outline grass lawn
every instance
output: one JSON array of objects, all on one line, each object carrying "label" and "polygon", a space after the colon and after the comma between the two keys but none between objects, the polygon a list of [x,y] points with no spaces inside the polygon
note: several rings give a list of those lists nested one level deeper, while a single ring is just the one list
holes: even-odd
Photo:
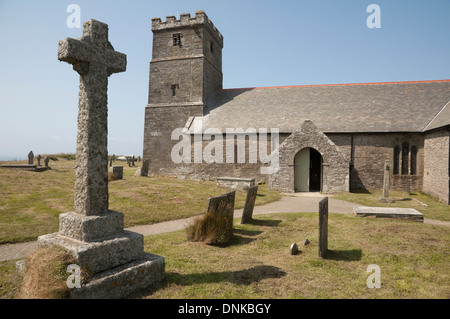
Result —
[{"label": "grass lawn", "polygon": [[[325,259],[318,258],[318,213],[286,213],[282,214],[260,215],[250,224],[240,226],[237,219],[234,224],[234,237],[228,247],[218,247],[187,241],[185,231],[181,231],[145,237],[145,250],[165,257],[166,267],[166,280],[157,286],[134,295],[130,298],[225,299],[248,299],[267,298],[278,299],[305,298],[309,299],[340,298],[446,299],[450,298],[450,256],[449,252],[450,236],[449,228],[445,226],[387,219],[362,218],[341,214],[329,214],[329,250]],[[14,261],[0,262],[0,298],[15,298],[22,279],[14,272]],[[380,266],[381,288],[367,288],[367,280],[372,273],[367,271],[368,266],[373,264]],[[297,255],[289,255],[289,247],[294,242],[298,243],[300,251]],[[311,243],[307,246],[301,245],[306,237]]]},{"label": "grass lawn", "polygon": [[[318,258],[318,213],[299,213],[260,216],[251,224],[239,226],[235,220],[234,240],[228,247],[222,248],[187,241],[185,231],[146,237],[145,246],[147,251],[164,256],[166,261],[166,281],[154,289],[133,297],[152,298],[378,298],[450,298],[450,256],[449,252],[450,234],[448,227],[423,224],[414,222],[385,219],[357,218],[353,216],[338,214],[329,214],[329,252],[325,259]],[[367,279],[371,273],[366,272],[370,264],[377,264],[381,270],[381,289],[368,289]],[[289,254],[289,246],[295,242],[299,244],[300,254],[293,256]],[[306,237],[312,242],[307,246],[302,244]]]},{"label": "grass lawn", "polygon": [[[14,169],[0,169],[0,244],[21,242],[35,240],[38,236],[59,231],[59,214],[74,210],[75,161],[61,158],[56,161],[50,161],[51,170],[38,173]],[[228,188],[217,186],[215,182],[209,181],[196,181],[180,180],[176,178],[160,176],[142,177],[133,177],[138,167],[129,167],[123,162],[115,162],[114,165],[124,165],[124,179],[109,182],[109,209],[124,213],[124,219],[125,227],[154,223],[198,215],[206,212],[208,198],[230,192]],[[259,186],[256,205],[260,205],[277,200],[282,196],[277,192],[268,190],[268,184]],[[235,208],[240,208],[244,206],[246,193],[242,191],[237,191]],[[24,164],[27,162],[23,161],[16,163]]]}]

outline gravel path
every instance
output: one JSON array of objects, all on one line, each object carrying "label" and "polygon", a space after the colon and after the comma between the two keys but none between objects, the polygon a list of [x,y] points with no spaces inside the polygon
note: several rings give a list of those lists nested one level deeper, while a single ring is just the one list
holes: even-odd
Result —
[{"label": "gravel path", "polygon": [[[298,194],[294,195],[290,194],[286,194],[278,201],[261,206],[255,206],[253,215],[277,213],[313,212],[318,211],[318,203],[325,196],[320,194],[310,194],[306,195]],[[170,232],[184,229],[194,217],[189,218],[165,222],[149,225],[144,225],[127,228],[125,229],[142,234],[146,236]],[[37,248],[37,241],[23,243],[0,245],[0,261],[13,260],[24,258]],[[362,206],[353,203],[329,197],[329,212],[336,213],[353,214],[353,206]],[[424,222],[429,224],[450,226],[450,222],[447,222],[435,220],[425,219]],[[236,209],[233,217],[240,218],[242,214],[243,209]]]}]

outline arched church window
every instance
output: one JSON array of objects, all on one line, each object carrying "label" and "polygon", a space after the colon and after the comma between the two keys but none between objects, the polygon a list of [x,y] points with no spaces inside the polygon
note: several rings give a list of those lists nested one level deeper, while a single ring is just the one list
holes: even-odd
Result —
[{"label": "arched church window", "polygon": [[401,171],[402,175],[408,175],[409,165],[409,144],[408,142],[404,142],[402,145],[402,156],[401,154],[402,160],[402,167]]},{"label": "arched church window", "polygon": [[393,173],[394,175],[398,175],[400,172],[400,155],[401,151],[399,146],[395,146],[394,150]]},{"label": "arched church window", "polygon": [[412,175],[416,175],[417,173],[417,157],[418,149],[416,146],[412,146],[411,149],[410,169],[410,174]]}]

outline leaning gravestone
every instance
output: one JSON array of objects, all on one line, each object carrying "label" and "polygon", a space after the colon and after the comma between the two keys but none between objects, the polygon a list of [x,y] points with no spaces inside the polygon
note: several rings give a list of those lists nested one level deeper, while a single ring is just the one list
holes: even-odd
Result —
[{"label": "leaning gravestone", "polygon": [[214,216],[216,218],[221,218],[226,219],[225,229],[220,229],[224,232],[221,235],[221,240],[220,244],[224,244],[228,242],[232,238],[233,234],[233,223],[234,209],[235,195],[235,191],[216,197],[209,198],[207,212],[206,214]]},{"label": "leaning gravestone", "polygon": [[42,157],[41,157],[40,153],[37,157],[37,166],[41,166],[41,162],[40,162]]},{"label": "leaning gravestone", "polygon": [[244,224],[252,219],[252,216],[255,204],[258,188],[258,186],[253,186],[248,189],[244,207],[241,219],[241,224]]},{"label": "leaning gravestone", "polygon": [[30,151],[28,155],[28,163],[29,165],[33,165],[34,157],[34,155],[32,151]]},{"label": "leaning gravestone", "polygon": [[123,224],[124,214],[108,210],[107,131],[107,90],[108,78],[111,74],[126,71],[126,55],[115,51],[108,39],[108,25],[95,20],[90,20],[83,25],[82,37],[78,39],[67,38],[59,42],[58,59],[70,63],[80,76],[79,107],[76,158],[75,194],[74,211],[60,215],[59,232],[38,237],[39,246],[55,245],[62,247],[73,254],[80,268],[92,275],[92,279],[78,288],[73,288],[70,292],[70,298],[120,298],[164,279],[165,258],[144,252],[143,236],[137,233],[125,231]]},{"label": "leaning gravestone", "polygon": [[324,257],[328,249],[328,197],[324,197],[319,203],[319,253],[319,257]]}]

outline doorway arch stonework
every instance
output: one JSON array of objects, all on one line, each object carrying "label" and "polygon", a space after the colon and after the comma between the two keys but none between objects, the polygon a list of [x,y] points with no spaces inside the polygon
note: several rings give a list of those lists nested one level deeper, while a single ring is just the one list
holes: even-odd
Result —
[{"label": "doorway arch stonework", "polygon": [[278,190],[284,192],[295,192],[294,185],[294,159],[296,154],[301,150],[305,148],[311,148],[317,150],[323,158],[322,177],[322,193],[349,192],[349,166],[350,162],[346,155],[321,131],[309,120],[305,120],[301,126],[300,130],[294,132],[279,145],[279,164],[278,171],[269,177],[269,185],[271,189]]}]

